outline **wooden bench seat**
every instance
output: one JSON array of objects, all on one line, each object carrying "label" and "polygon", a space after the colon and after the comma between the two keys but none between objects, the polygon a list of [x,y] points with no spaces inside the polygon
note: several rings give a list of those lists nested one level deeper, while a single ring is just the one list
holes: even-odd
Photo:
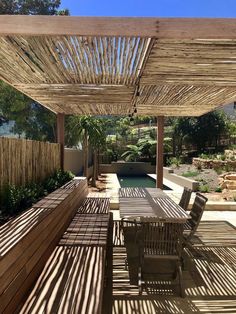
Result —
[{"label": "wooden bench seat", "polygon": [[4,225],[0,227],[0,233],[1,237],[0,246],[0,313],[14,313],[16,308],[26,296],[33,283],[41,272],[47,260],[74,216],[77,209],[81,204],[88,193],[87,180],[74,180],[52,193],[29,209],[24,212]]},{"label": "wooden bench seat", "polygon": [[101,313],[102,297],[102,290],[104,271],[104,264],[105,248],[101,246],[100,247],[88,246],[57,246],[44,268],[32,292],[19,313],[24,314],[37,314],[42,313],[47,314],[56,313],[67,314],[72,313],[85,314],[89,313],[93,314],[97,313]]},{"label": "wooden bench seat", "polygon": [[70,314],[102,314],[102,305],[104,285],[104,278],[109,232],[112,228],[111,214],[109,214],[109,198],[95,198],[89,197],[84,200],[58,244],[46,264],[32,291],[20,311],[21,314],[36,314],[40,313],[49,314],[53,313]]},{"label": "wooden bench seat", "polygon": [[78,245],[82,246],[83,245],[106,246],[107,242],[107,233],[109,222],[109,216],[106,214],[76,214],[70,225],[67,229],[60,241],[58,245]]},{"label": "wooden bench seat", "polygon": [[110,209],[110,199],[106,197],[92,197],[89,195],[84,201],[78,210],[78,213],[85,214],[108,214]]}]

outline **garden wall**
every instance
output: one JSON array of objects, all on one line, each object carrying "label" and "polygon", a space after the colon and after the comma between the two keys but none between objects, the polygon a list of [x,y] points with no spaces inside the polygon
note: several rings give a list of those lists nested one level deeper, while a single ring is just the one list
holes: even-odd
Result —
[{"label": "garden wall", "polygon": [[59,144],[36,141],[22,139],[8,138],[0,137],[0,187],[5,183],[9,183],[17,185],[23,185],[29,182],[33,182],[42,180],[52,174],[55,170],[60,168],[60,146]]},{"label": "garden wall", "polygon": [[156,166],[149,163],[143,162],[113,162],[110,164],[101,164],[100,167],[100,172],[103,173],[116,173],[122,175],[143,175],[149,173],[155,173],[156,169]]},{"label": "garden wall", "polygon": [[193,158],[192,164],[197,168],[208,169],[216,169],[224,167],[228,167],[227,166],[233,169],[234,170],[236,170],[236,161],[232,160],[224,160],[211,159]]},{"label": "garden wall", "polygon": [[[83,173],[83,151],[78,149],[65,148],[64,153],[65,154],[64,159],[64,170],[67,171],[71,171],[73,174],[78,175],[82,175]],[[92,160],[92,153],[93,152],[89,151],[89,161],[88,176],[91,177],[93,173],[93,166],[91,166]]]},{"label": "garden wall", "polygon": [[75,149],[65,148],[64,154],[65,152],[64,161],[64,170],[70,171],[76,175],[80,173],[81,173],[83,166],[83,151],[81,150]]}]

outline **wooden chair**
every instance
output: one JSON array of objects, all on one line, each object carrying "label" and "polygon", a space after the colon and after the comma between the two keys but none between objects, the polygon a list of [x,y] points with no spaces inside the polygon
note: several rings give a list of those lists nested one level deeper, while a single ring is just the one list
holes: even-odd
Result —
[{"label": "wooden chair", "polygon": [[205,207],[206,203],[208,200],[206,197],[199,193],[196,193],[196,197],[195,198],[194,203],[190,212],[190,214],[191,218],[189,219],[188,220],[186,224],[184,224],[184,246],[192,246],[192,245],[191,241],[198,227],[202,217]]},{"label": "wooden chair", "polygon": [[179,204],[183,209],[187,211],[191,196],[192,192],[192,190],[186,187],[185,186],[179,203]]},{"label": "wooden chair", "polygon": [[148,280],[152,281],[156,279],[162,281],[170,280],[172,281],[177,279],[179,284],[181,297],[184,297],[185,295],[182,277],[182,269],[181,264],[182,258],[183,224],[161,221],[154,218],[148,218],[144,219],[141,219],[141,225],[136,238],[139,246],[139,293],[142,294],[143,286]]},{"label": "wooden chair", "polygon": [[[124,244],[126,248],[127,256],[129,259],[133,259],[138,258],[138,248],[136,239],[137,233],[140,227],[140,224],[136,221],[137,217],[133,217],[129,216],[121,219],[121,228],[123,235],[124,240]],[[127,257],[125,260],[125,269],[127,269],[128,263]]]}]

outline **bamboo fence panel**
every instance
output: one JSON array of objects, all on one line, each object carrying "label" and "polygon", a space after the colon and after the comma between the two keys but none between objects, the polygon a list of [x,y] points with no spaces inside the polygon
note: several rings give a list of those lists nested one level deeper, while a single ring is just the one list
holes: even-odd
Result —
[{"label": "bamboo fence panel", "polygon": [[28,183],[41,181],[54,172],[55,170],[60,168],[60,145],[55,143],[51,143],[21,139],[0,137],[0,188],[3,184],[8,183],[18,185],[24,185]]}]

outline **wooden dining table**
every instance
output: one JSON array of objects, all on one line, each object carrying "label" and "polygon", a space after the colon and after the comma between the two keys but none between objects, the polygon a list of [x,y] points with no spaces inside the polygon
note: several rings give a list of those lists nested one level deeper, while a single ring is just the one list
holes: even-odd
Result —
[{"label": "wooden dining table", "polygon": [[137,219],[140,217],[154,217],[167,222],[180,223],[185,223],[190,217],[187,212],[170,198],[163,190],[156,188],[133,188],[120,188],[119,192],[120,214],[120,218],[131,217]]}]

